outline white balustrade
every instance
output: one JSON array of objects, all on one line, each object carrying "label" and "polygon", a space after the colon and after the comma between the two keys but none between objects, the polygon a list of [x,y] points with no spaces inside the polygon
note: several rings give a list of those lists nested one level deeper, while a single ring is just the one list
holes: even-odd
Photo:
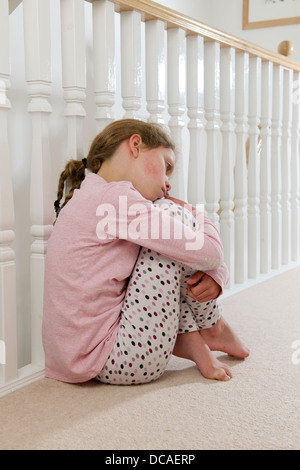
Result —
[{"label": "white balustrade", "polygon": [[61,41],[62,63],[62,83],[64,91],[64,97],[66,104],[64,116],[66,116],[68,129],[67,134],[67,142],[66,159],[81,159],[84,155],[83,132],[83,120],[86,114],[83,104],[86,97],[85,91],[86,87],[86,68],[85,47],[84,0],[61,0]]},{"label": "white balustrade", "polygon": [[185,31],[179,28],[169,28],[167,36],[167,90],[168,110],[170,117],[168,124],[174,141],[176,146],[177,153],[176,166],[172,179],[172,187],[171,194],[180,199],[185,201],[187,199],[186,194],[184,175],[184,168],[182,142],[182,132],[184,125],[184,121],[183,116],[185,111],[186,73],[186,44]]},{"label": "white balustrade", "polygon": [[[50,11],[50,0],[23,0],[25,77],[27,85],[24,95],[27,100],[32,134],[30,147],[23,150],[32,155],[30,183],[30,210],[32,242],[24,256],[30,257],[31,275],[31,361],[29,374],[33,379],[43,372],[44,358],[41,336],[45,255],[54,217],[53,205],[57,183],[51,176],[52,158],[55,166],[67,158],[82,158],[86,146],[84,129],[86,113],[92,113],[99,133],[109,122],[122,117],[146,120],[163,124],[168,127],[176,146],[177,159],[171,194],[194,205],[203,204],[211,220],[220,230],[224,248],[224,257],[230,273],[227,294],[300,263],[300,72],[297,64],[239,40],[187,19],[149,1],[101,0],[66,0],[51,2],[51,7],[60,11]],[[14,248],[14,192],[11,169],[16,159],[10,159],[10,135],[23,137],[9,118],[10,65],[8,0],[0,0],[0,297],[0,395],[21,380],[17,360],[17,286]],[[55,72],[62,65],[62,102],[67,132],[58,131],[51,120],[51,58],[61,63],[55,63]],[[61,51],[51,50],[51,30],[61,31]],[[94,92],[94,104],[85,98]],[[55,150],[51,157],[50,144]],[[116,39],[120,40],[120,54]]]},{"label": "white balustrade", "polygon": [[166,92],[166,58],[165,23],[159,20],[151,20],[146,22],[146,93],[147,109],[150,115],[148,121],[165,124],[165,120],[163,115],[165,108]]},{"label": "white balustrade", "polygon": [[49,115],[52,111],[49,101],[51,90],[51,55],[50,32],[50,7],[49,0],[23,0],[24,26],[25,68],[29,99],[28,111],[32,117],[32,143],[31,152],[32,156],[31,167],[30,202],[31,232],[33,239],[31,250],[31,311],[32,327],[31,332],[32,354],[32,364],[43,368],[44,360],[44,355],[41,337],[41,330],[43,306],[43,287],[45,257],[47,242],[52,230],[53,216],[53,193],[48,122]]},{"label": "white balustrade", "polygon": [[236,76],[235,89],[236,111],[236,156],[234,180],[235,182],[235,283],[245,283],[248,277],[248,254],[247,249],[248,245],[247,190],[247,169],[246,146],[248,127],[247,117],[248,115],[248,98],[249,76],[249,54],[244,52],[238,52],[236,55]]},{"label": "white balustrade", "polygon": [[271,146],[272,150],[271,163],[271,203],[272,225],[272,268],[276,269],[281,266],[282,254],[282,224],[281,201],[282,186],[281,179],[281,152],[282,130],[282,121],[283,79],[283,68],[279,65],[274,65],[273,72],[273,93],[272,100],[273,104],[272,121],[272,142]]},{"label": "white balustrade", "polygon": [[292,232],[291,251],[292,260],[297,261],[300,256],[300,72],[294,72],[292,103],[293,103],[293,114],[292,137],[291,171],[291,221],[292,219],[291,228]]},{"label": "white balustrade", "polygon": [[293,71],[284,69],[283,87],[284,85],[283,94],[282,144],[281,167],[282,181],[282,264],[286,265],[290,262],[291,256],[291,137],[292,115],[292,91]]},{"label": "white balustrade", "polygon": [[200,204],[205,204],[205,140],[204,129],[205,125],[204,118],[204,42],[202,36],[187,36],[187,113],[189,118],[188,127],[190,135],[189,161],[188,174],[188,202],[193,205]]},{"label": "white balustrade", "polygon": [[260,264],[262,273],[268,273],[271,269],[271,213],[271,130],[273,77],[273,65],[269,60],[262,64],[262,95],[261,108],[261,139],[260,172],[260,227],[261,231],[260,238]]},{"label": "white balustrade", "polygon": [[0,175],[0,384],[9,382],[16,378],[18,374],[17,355],[17,321],[16,298],[16,275],[15,254],[11,246],[15,237],[14,228],[14,204],[12,179],[9,155],[8,128],[7,124],[10,105],[7,95],[7,91],[10,86],[9,29],[9,12],[7,0],[0,0],[0,107],[0,166],[1,170]]},{"label": "white balustrade", "polygon": [[259,130],[261,107],[261,59],[257,57],[251,57],[249,65],[249,81],[251,85],[249,88],[249,121],[249,146],[248,169],[248,274],[249,278],[256,278],[260,272],[260,225],[259,202],[259,185],[260,181],[259,174],[259,163],[258,146]]},{"label": "white balustrade", "polygon": [[207,42],[204,47],[205,51],[204,56],[205,60],[204,64],[205,94],[204,99],[206,124],[207,146],[205,180],[205,193],[207,214],[214,225],[219,229],[219,218],[218,214],[219,206],[220,189],[219,178],[220,173],[219,162],[219,154],[220,150],[218,145],[218,141],[220,128],[219,120],[220,114],[220,44],[216,42]]},{"label": "white balustrade", "polygon": [[224,251],[224,260],[228,268],[230,275],[230,279],[227,288],[233,287],[235,277],[234,262],[235,228],[233,211],[234,207],[234,167],[235,153],[234,136],[235,124],[234,120],[235,104],[235,50],[232,48],[221,48],[220,69],[221,80],[220,97],[220,113],[222,125],[221,127],[223,144],[222,145],[221,175],[220,188],[220,205],[221,209],[220,220],[220,231],[223,243]]},{"label": "white balustrade", "polygon": [[141,40],[141,14],[136,11],[125,11],[121,13],[121,85],[123,101],[123,107],[125,110],[124,118],[140,118],[139,112],[142,104],[142,63]]},{"label": "white balustrade", "polygon": [[94,75],[94,81],[95,99],[97,108],[96,115],[96,119],[98,126],[98,133],[116,118],[113,109],[115,103],[116,85],[116,70],[115,47],[115,17],[114,4],[107,0],[97,0],[93,2],[93,53]]}]

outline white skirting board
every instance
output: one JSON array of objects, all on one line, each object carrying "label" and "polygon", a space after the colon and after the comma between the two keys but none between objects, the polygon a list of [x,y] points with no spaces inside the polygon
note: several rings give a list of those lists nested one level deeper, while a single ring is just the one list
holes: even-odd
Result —
[{"label": "white skirting board", "polygon": [[34,382],[42,379],[45,377],[45,373],[44,368],[40,368],[34,367],[30,364],[23,367],[18,370],[18,378],[10,382],[3,385],[0,384],[0,398],[19,389],[28,385]]}]

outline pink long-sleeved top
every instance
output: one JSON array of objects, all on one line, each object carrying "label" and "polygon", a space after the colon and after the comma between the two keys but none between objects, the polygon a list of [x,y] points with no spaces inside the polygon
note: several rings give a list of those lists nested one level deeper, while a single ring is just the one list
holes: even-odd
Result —
[{"label": "pink long-sleeved top", "polygon": [[[43,324],[42,332],[45,355],[45,371],[47,377],[70,383],[82,382],[92,379],[101,371],[113,347],[117,334],[121,310],[128,282],[139,253],[140,246],[146,247],[197,270],[206,271],[221,286],[221,293],[228,280],[228,269],[222,261],[223,251],[219,233],[205,215],[203,225],[197,230],[183,226],[181,222],[147,200],[127,181],[107,183],[104,179],[93,173],[89,173],[70,201],[61,211],[50,237],[47,249],[45,273]],[[168,224],[170,228],[166,233],[162,231]]]}]

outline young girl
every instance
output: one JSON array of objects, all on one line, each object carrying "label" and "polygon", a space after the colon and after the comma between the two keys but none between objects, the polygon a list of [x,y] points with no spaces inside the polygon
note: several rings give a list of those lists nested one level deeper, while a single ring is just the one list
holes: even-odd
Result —
[{"label": "young girl", "polygon": [[[183,207],[184,203],[166,196],[171,187],[169,180],[175,165],[174,144],[160,126],[136,120],[127,119],[114,122],[108,126],[94,139],[87,157],[81,161],[70,160],[60,177],[55,208],[58,216],[47,248],[45,279],[43,327],[46,377],[68,382],[82,382],[95,378],[101,382],[112,384],[139,384],[158,379],[163,373],[172,354],[194,361],[203,375],[209,379],[228,380],[233,376],[229,367],[218,360],[210,351],[217,350],[242,358],[248,356],[249,352],[222,317],[219,297],[228,280],[228,271],[222,260],[222,245],[218,232],[203,213],[195,218],[191,211]],[[60,209],[66,179],[72,187]]]}]

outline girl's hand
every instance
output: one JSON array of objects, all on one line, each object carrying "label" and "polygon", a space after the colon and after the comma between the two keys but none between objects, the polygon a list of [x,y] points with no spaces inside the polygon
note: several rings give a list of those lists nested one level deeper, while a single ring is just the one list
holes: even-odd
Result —
[{"label": "girl's hand", "polygon": [[216,298],[219,296],[221,289],[220,285],[210,276],[204,272],[198,271],[190,277],[187,281],[188,287],[187,294],[192,298],[200,302],[206,302]]}]

